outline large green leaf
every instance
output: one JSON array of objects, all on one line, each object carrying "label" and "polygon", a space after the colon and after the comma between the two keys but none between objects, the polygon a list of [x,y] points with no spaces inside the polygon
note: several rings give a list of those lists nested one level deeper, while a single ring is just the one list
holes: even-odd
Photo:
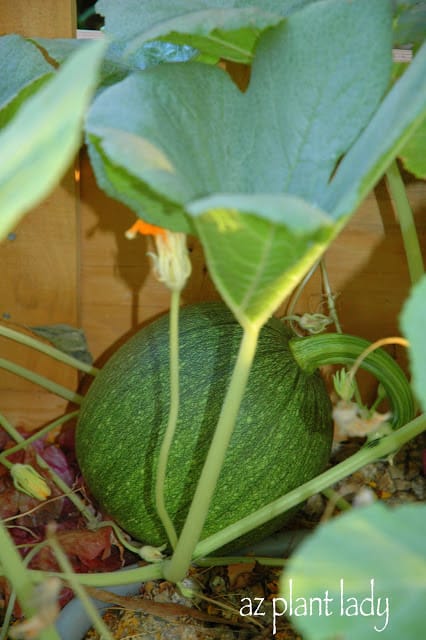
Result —
[{"label": "large green leaf", "polygon": [[97,73],[105,47],[103,43],[89,43],[67,63],[60,72],[24,104],[10,123],[0,132],[0,147],[2,151],[0,158],[0,240],[16,225],[21,216],[45,196],[57,183],[71,161],[80,144],[82,119],[96,85]]},{"label": "large green leaf", "polygon": [[290,559],[281,579],[281,595],[287,602],[289,612],[292,608],[292,621],[305,640],[327,640],[338,637],[347,640],[374,640],[381,635],[392,640],[417,640],[424,636],[426,589],[426,548],[424,535],[426,524],[426,505],[412,504],[390,509],[378,503],[369,507],[357,509],[339,517],[320,527],[311,538],[301,545]]},{"label": "large green leaf", "polygon": [[412,290],[410,296],[406,302],[403,309],[400,320],[401,327],[404,334],[409,341],[410,345],[409,353],[410,357],[411,370],[413,378],[412,383],[416,394],[421,404],[423,411],[426,411],[426,351],[425,328],[426,306],[426,276],[424,276]]},{"label": "large green leaf", "polygon": [[7,35],[0,38],[0,58],[1,62],[0,85],[0,128],[4,127],[16,113],[25,100],[41,86],[54,72],[52,66],[47,63],[36,47],[18,35]]},{"label": "large green leaf", "polygon": [[[375,111],[388,84],[391,66],[391,11],[387,1],[372,5],[366,0],[350,3],[333,0],[322,0],[291,15],[285,23],[265,33],[259,42],[248,91],[242,94],[223,71],[199,64],[165,65],[129,77],[97,98],[87,119],[87,130],[94,167],[101,185],[118,199],[128,197],[122,192],[123,175],[128,174],[140,190],[140,205],[131,204],[140,216],[164,225],[164,218],[157,218],[157,204],[164,198],[180,207],[179,226],[185,219],[185,212],[194,213],[193,202],[212,195],[293,195],[306,202],[297,209],[306,213],[297,223],[299,242],[287,226],[290,215],[297,217],[285,199],[271,199],[277,207],[275,219],[277,244],[273,252],[266,251],[271,232],[270,220],[256,198],[241,213],[259,217],[260,221],[245,223],[245,233],[264,236],[263,248],[252,260],[263,260],[262,279],[254,268],[252,286],[275,291],[268,299],[277,303],[276,282],[282,282],[281,296],[285,295],[296,281],[296,275],[319,255],[318,232],[323,240],[323,222],[308,217],[328,191],[330,177],[338,160],[352,144]],[[196,226],[208,251],[209,268],[221,293],[235,311],[244,312],[251,322],[273,310],[270,305],[261,310],[258,295],[246,297],[247,272],[232,271],[247,260],[247,256],[223,265],[219,276],[223,245],[237,256],[243,249],[239,234],[220,233],[221,245],[208,238],[216,235],[208,216],[199,220]],[[299,247],[287,262],[282,256],[282,274],[278,276],[278,246]],[[286,268],[291,268],[291,277],[283,277]],[[271,276],[270,289],[264,278]],[[268,259],[275,265],[268,269]],[[131,197],[138,198],[134,189]]]},{"label": "large green leaf", "polygon": [[191,45],[203,53],[216,58],[225,58],[240,62],[251,62],[256,41],[263,30],[278,23],[281,19],[315,0],[239,0],[193,0],[189,3],[184,0],[128,0],[124,5],[113,0],[99,0],[96,5],[97,12],[105,16],[105,31],[115,37],[130,42],[129,50],[137,49],[144,42],[161,38],[174,43]]}]

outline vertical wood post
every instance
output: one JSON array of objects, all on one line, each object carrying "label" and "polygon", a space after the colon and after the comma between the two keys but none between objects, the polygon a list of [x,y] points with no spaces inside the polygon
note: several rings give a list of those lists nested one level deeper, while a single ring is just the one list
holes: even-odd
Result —
[{"label": "vertical wood post", "polygon": [[[38,206],[28,213],[14,231],[0,246],[0,322],[4,321],[17,328],[28,326],[64,323],[77,327],[79,319],[78,277],[79,273],[78,218],[78,189],[74,165],[64,177],[59,186]],[[0,34],[16,33],[25,36],[52,38],[73,38],[76,32],[76,0],[0,0]],[[37,427],[61,413],[65,407],[64,401],[13,375],[0,370],[0,410],[14,425],[29,429]],[[70,388],[76,388],[77,377],[74,371],[26,348],[0,338],[0,355],[40,373]]]}]

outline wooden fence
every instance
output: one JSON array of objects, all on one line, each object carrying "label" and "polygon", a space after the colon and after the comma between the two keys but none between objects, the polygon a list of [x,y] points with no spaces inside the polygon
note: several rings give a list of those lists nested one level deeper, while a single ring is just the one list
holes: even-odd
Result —
[{"label": "wooden fence", "polygon": [[[105,357],[141,324],[168,309],[168,292],[152,276],[144,238],[128,241],[123,234],[136,218],[132,212],[104,195],[97,187],[84,150],[55,191],[39,206],[29,213],[0,248],[0,320],[16,327],[64,323],[84,328],[94,358]],[[383,181],[369,196],[327,254],[327,263],[331,284],[337,295],[336,303],[344,330],[372,339],[398,333],[398,315],[409,288],[409,278],[399,229],[386,186]],[[0,34],[13,33],[43,37],[74,37],[76,32],[74,1],[70,0],[0,0]],[[61,414],[66,404],[62,400],[9,373],[0,370],[0,411],[16,425],[30,430]],[[44,356],[0,338],[0,354],[72,388],[77,386],[77,375],[67,367],[59,366]],[[183,297],[185,303],[219,298],[208,276],[202,251],[198,242],[191,238],[193,274]],[[426,247],[426,184],[409,178],[408,183],[409,198],[414,210],[422,245]],[[298,304],[298,310],[314,312],[324,307],[320,281],[316,275],[309,283]]]}]

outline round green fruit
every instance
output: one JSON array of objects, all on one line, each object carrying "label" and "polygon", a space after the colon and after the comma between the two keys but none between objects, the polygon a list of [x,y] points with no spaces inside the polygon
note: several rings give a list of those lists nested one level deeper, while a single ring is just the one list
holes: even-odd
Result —
[{"label": "round green fruit", "polygon": [[[329,458],[332,440],[331,406],[327,392],[318,371],[309,372],[302,370],[295,360],[289,347],[289,332],[279,320],[271,319],[262,329],[247,387],[202,535],[204,538],[235,522],[310,479],[323,470]],[[155,480],[158,455],[168,419],[170,396],[169,373],[169,318],[167,314],[141,330],[114,354],[95,379],[82,405],[76,436],[77,456],[85,482],[102,509],[133,537],[148,544],[159,546],[168,540],[155,508]],[[236,358],[243,331],[223,303],[205,303],[181,308],[179,323],[180,383],[180,406],[178,422],[169,457],[165,490],[166,507],[178,533],[182,528],[217,421]],[[251,542],[279,528],[286,516],[274,520],[249,536]]]}]

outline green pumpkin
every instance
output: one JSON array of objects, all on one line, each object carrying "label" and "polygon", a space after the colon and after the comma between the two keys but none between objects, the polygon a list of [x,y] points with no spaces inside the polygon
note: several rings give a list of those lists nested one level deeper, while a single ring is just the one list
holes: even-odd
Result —
[{"label": "green pumpkin", "polygon": [[[279,320],[271,319],[262,329],[248,384],[218,483],[202,533],[202,538],[209,536],[298,486],[322,471],[329,458],[332,440],[331,405],[319,371],[305,372],[296,362],[289,347],[289,332]],[[157,546],[168,541],[155,509],[155,480],[158,455],[168,418],[169,406],[169,316],[165,315],[140,331],[115,353],[95,379],[82,405],[76,436],[77,457],[87,486],[101,508],[135,539]],[[178,422],[168,462],[165,490],[166,507],[178,533],[182,528],[216,424],[238,351],[243,330],[223,303],[204,303],[181,308],[179,323],[180,375],[180,408]],[[286,516],[277,518],[245,537],[245,541],[253,542],[279,528]]]}]

